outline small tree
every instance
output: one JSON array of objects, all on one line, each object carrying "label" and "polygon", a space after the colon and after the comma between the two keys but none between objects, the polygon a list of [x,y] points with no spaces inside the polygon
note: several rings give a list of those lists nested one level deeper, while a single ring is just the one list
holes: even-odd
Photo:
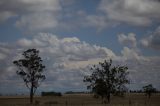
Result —
[{"label": "small tree", "polygon": [[23,54],[22,54],[24,58],[22,59],[16,60],[12,62],[18,67],[17,73],[20,77],[21,76],[25,83],[28,89],[29,87],[30,91],[30,102],[32,105],[33,101],[33,97],[37,88],[38,86],[39,88],[40,83],[45,79],[45,75],[42,74],[44,71],[45,66],[43,65],[42,64],[42,60],[40,56],[39,58],[39,51],[35,49],[29,49],[25,51],[24,50]]},{"label": "small tree", "polygon": [[153,87],[152,84],[150,84],[145,86],[144,85],[143,90],[146,94],[146,97],[147,95],[149,99],[150,98],[153,92],[154,94],[156,92],[156,88]]},{"label": "small tree", "polygon": [[109,104],[110,102],[110,98],[111,94],[116,95],[123,95],[126,90],[125,84],[129,83],[129,80],[127,78],[128,73],[127,70],[128,68],[125,66],[113,66],[112,68],[112,61],[111,59],[108,63],[106,60],[103,62],[99,62],[99,65],[93,65],[93,67],[91,67],[92,74],[84,77],[84,82],[87,82],[88,84],[87,89],[91,89],[93,93],[102,97],[102,101],[103,99],[107,99],[108,101]]}]

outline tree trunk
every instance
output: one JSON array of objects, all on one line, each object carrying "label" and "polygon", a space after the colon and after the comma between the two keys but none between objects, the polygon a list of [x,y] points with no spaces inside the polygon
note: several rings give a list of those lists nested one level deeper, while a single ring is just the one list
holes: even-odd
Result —
[{"label": "tree trunk", "polygon": [[151,93],[148,93],[148,97],[150,100],[151,94]]},{"label": "tree trunk", "polygon": [[107,97],[108,103],[110,103],[110,94],[108,94]]},{"label": "tree trunk", "polygon": [[33,94],[34,96],[33,89],[33,84],[31,85],[30,94],[30,104],[33,104]]},{"label": "tree trunk", "polygon": [[103,96],[101,96],[102,103],[103,105]]}]

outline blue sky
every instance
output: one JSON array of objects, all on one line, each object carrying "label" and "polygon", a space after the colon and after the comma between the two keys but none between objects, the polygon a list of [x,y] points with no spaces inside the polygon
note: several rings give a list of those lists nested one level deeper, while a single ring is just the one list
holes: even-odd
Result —
[{"label": "blue sky", "polygon": [[160,55],[160,20],[159,22],[160,14],[159,10],[160,8],[160,2],[157,0],[88,0],[16,0],[1,0],[0,3],[0,63],[1,70],[0,85],[0,93],[14,93],[22,89],[21,92],[26,92],[27,90],[24,85],[22,80],[15,74],[16,68],[11,62],[15,59],[19,59],[22,52],[29,48],[36,48],[40,50],[40,54],[44,60],[44,63],[47,67],[46,75],[48,76],[46,80],[39,89],[39,91],[50,90],[64,91],[71,90],[80,91],[86,89],[85,84],[82,82],[83,76],[90,72],[89,71],[88,67],[101,61],[112,58],[116,64],[128,64],[130,74],[129,76],[133,83],[128,86],[132,89],[139,89],[144,85],[152,83],[156,88],[160,89],[159,81],[160,73],[159,69]]}]

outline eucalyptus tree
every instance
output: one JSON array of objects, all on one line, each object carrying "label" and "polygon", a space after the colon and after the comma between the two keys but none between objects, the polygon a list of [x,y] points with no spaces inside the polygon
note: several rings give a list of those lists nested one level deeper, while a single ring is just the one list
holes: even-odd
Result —
[{"label": "eucalyptus tree", "polygon": [[29,88],[30,92],[30,102],[32,105],[33,101],[33,98],[35,93],[41,82],[45,79],[45,75],[43,75],[43,74],[45,67],[42,63],[42,60],[40,56],[39,55],[39,50],[33,49],[29,49],[27,50],[22,53],[23,57],[22,59],[17,60],[13,61],[13,63],[16,67],[17,65],[17,73],[23,80],[27,88]]},{"label": "eucalyptus tree", "polygon": [[127,89],[125,85],[129,83],[129,79],[128,81],[127,76],[129,74],[128,69],[126,66],[112,66],[112,60],[108,61],[105,60],[104,62],[99,62],[99,64],[98,65],[94,65],[89,69],[93,72],[91,73],[93,74],[85,76],[83,81],[87,84],[87,89],[91,89],[93,93],[102,97],[102,99],[108,100],[108,103],[110,103],[110,99],[111,95],[120,95],[122,96]]},{"label": "eucalyptus tree", "polygon": [[150,98],[153,92],[154,94],[156,92],[156,88],[153,87],[152,84],[148,84],[150,85],[143,86],[143,91],[147,94],[145,95],[149,97],[147,98]]}]

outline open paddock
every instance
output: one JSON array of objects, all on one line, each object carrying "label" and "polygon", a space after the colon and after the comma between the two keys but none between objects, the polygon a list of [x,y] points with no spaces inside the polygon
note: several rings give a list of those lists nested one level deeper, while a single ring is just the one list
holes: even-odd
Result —
[{"label": "open paddock", "polygon": [[0,106],[160,106],[160,94],[155,94],[149,99],[145,96],[143,95],[145,94],[139,94],[133,93],[131,94],[126,94],[126,96],[122,98],[120,97],[111,97],[111,103],[109,104],[102,104],[102,102],[100,98],[99,99],[93,98],[93,95],[87,94],[66,94],[60,97],[48,96],[44,97],[36,96],[34,99],[34,104],[32,105],[29,104],[29,98],[25,96],[1,96],[0,99]]}]

